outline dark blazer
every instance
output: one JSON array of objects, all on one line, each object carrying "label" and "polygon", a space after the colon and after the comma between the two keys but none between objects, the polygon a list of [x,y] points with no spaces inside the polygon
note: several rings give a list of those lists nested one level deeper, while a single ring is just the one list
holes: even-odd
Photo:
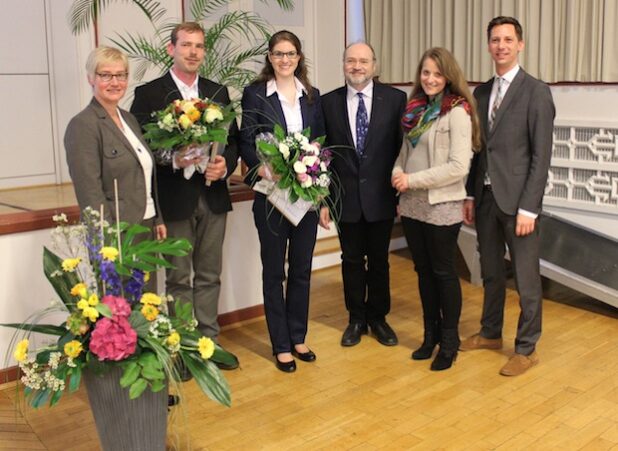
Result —
[{"label": "dark blazer", "polygon": [[[102,203],[104,207],[104,214],[107,219],[115,219],[114,178],[118,184],[118,191],[120,220],[132,223],[140,223],[143,219],[146,207],[147,194],[143,170],[135,151],[121,131],[98,101],[94,97],[88,106],[70,121],[65,133],[64,142],[69,170],[80,209],[89,206],[98,211]],[[152,154],[142,136],[140,127],[134,116],[123,110],[119,110],[122,117],[142,143],[143,149],[152,159]],[[157,214],[155,222],[159,225],[162,221],[158,204],[156,182],[156,173],[153,160],[153,174],[151,195],[154,201]]]},{"label": "dark blazer", "polygon": [[491,180],[493,195],[498,206],[505,214],[516,215],[519,208],[534,213],[540,213],[551,157],[555,109],[550,89],[545,83],[531,76],[520,68],[512,82],[498,110],[492,130],[488,129],[488,115],[489,101],[493,83],[493,78],[476,88],[474,95],[477,101],[483,139],[482,151],[474,155],[471,169],[467,184],[467,193],[479,202],[482,196],[484,175],[487,171]]},{"label": "dark blazer", "polygon": [[[159,194],[161,207],[166,221],[175,221],[187,219],[194,211],[200,194],[204,194],[209,208],[216,214],[224,213],[233,209],[231,203],[226,181],[220,180],[212,183],[208,188],[205,184],[205,179],[203,174],[195,172],[190,180],[185,180],[182,169],[174,171],[171,165],[157,165]],[[133,103],[130,110],[142,125],[152,121],[151,113],[163,109],[173,101],[183,98],[169,72],[163,76],[136,88]],[[214,82],[200,77],[198,83],[199,97],[206,97],[227,106],[230,102],[227,88]],[[237,166],[238,154],[237,142],[238,136],[238,128],[235,120],[230,127],[227,145],[223,154],[227,164],[227,177],[231,175]]]},{"label": "dark blazer", "polygon": [[340,181],[342,192],[339,201],[341,205],[341,222],[358,222],[362,216],[369,222],[381,221],[393,218],[396,214],[396,192],[391,185],[391,172],[401,147],[403,135],[400,123],[406,104],[406,96],[404,92],[386,85],[374,82],[371,116],[363,158],[360,160],[355,150],[353,138],[349,123],[346,97],[347,93],[347,85],[322,96],[322,105],[326,126],[327,146],[346,146],[335,149],[332,166]]},{"label": "dark blazer", "polygon": [[[272,132],[275,124],[279,124],[286,130],[287,126],[281,104],[276,93],[266,97],[266,83],[258,83],[247,86],[244,90],[241,103],[243,112],[240,135],[240,156],[249,169],[245,182],[250,185],[256,181],[253,169],[259,165],[260,161],[256,153],[255,138],[259,133]],[[311,131],[310,140],[324,135],[325,131],[319,91],[312,87],[313,102],[309,103],[305,93],[300,99],[300,104],[303,121],[303,129],[310,127]]]}]

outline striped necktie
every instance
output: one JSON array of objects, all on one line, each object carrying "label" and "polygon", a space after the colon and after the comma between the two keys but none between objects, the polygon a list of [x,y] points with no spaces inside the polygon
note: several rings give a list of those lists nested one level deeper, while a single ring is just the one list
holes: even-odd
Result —
[{"label": "striped necktie", "polygon": [[498,89],[491,111],[488,124],[490,130],[492,129],[498,110],[502,102],[504,93],[504,78],[498,76]]}]

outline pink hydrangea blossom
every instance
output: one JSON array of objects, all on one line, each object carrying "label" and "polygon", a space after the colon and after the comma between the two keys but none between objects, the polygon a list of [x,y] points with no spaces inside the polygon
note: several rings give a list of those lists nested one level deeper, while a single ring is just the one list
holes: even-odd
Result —
[{"label": "pink hydrangea blossom", "polygon": [[113,318],[103,318],[97,322],[91,336],[90,345],[90,349],[101,361],[106,360],[120,361],[132,355],[135,351],[137,343],[137,334],[124,316],[116,316]]},{"label": "pink hydrangea blossom", "polygon": [[108,295],[103,297],[102,303],[110,307],[113,316],[116,317],[117,316],[127,318],[131,315],[131,308],[128,302],[124,298]]}]

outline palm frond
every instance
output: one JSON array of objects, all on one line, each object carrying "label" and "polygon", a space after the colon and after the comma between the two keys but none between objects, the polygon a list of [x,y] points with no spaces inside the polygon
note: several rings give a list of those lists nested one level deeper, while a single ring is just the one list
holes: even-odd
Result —
[{"label": "palm frond", "polygon": [[74,0],[69,11],[69,21],[71,28],[73,34],[78,34],[88,29],[91,24],[96,21],[102,11],[110,4],[115,2],[132,3],[140,9],[146,16],[153,23],[166,15],[167,11],[158,0]]},{"label": "palm frond", "polygon": [[[294,0],[276,0],[276,2],[281,9],[288,11],[290,11],[294,9]],[[267,4],[270,2],[267,0],[259,0],[263,3]]]},{"label": "palm frond", "polygon": [[115,45],[126,53],[130,59],[137,63],[134,73],[134,79],[140,81],[150,67],[155,66],[162,72],[166,71],[172,64],[172,59],[168,54],[165,46],[160,42],[154,42],[141,35],[134,36],[130,34],[125,37],[117,33],[117,38],[110,39]]},{"label": "palm frond", "polygon": [[229,4],[231,0],[193,0],[190,10],[191,17],[197,22],[200,22],[206,19],[220,8]]},{"label": "palm frond", "polygon": [[214,47],[216,43],[222,39],[226,39],[233,40],[234,37],[240,37],[247,41],[265,41],[269,36],[273,29],[271,25],[258,15],[250,12],[240,11],[232,11],[221,16],[217,22],[207,29],[205,38],[206,48],[210,48]]}]

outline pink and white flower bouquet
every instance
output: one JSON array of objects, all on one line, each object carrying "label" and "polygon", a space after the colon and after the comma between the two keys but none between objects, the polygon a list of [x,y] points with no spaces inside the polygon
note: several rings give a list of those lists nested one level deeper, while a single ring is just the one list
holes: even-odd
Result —
[{"label": "pink and white flower bouquet", "polygon": [[289,191],[289,201],[293,203],[300,199],[310,203],[315,207],[327,204],[327,199],[330,193],[330,188],[332,181],[332,173],[329,168],[333,155],[331,150],[323,147],[324,137],[318,138],[311,143],[309,139],[311,129],[306,129],[301,132],[286,134],[280,125],[275,125],[273,133],[260,134],[256,138],[256,147],[260,158],[269,168],[278,180],[276,186],[280,189]]}]

